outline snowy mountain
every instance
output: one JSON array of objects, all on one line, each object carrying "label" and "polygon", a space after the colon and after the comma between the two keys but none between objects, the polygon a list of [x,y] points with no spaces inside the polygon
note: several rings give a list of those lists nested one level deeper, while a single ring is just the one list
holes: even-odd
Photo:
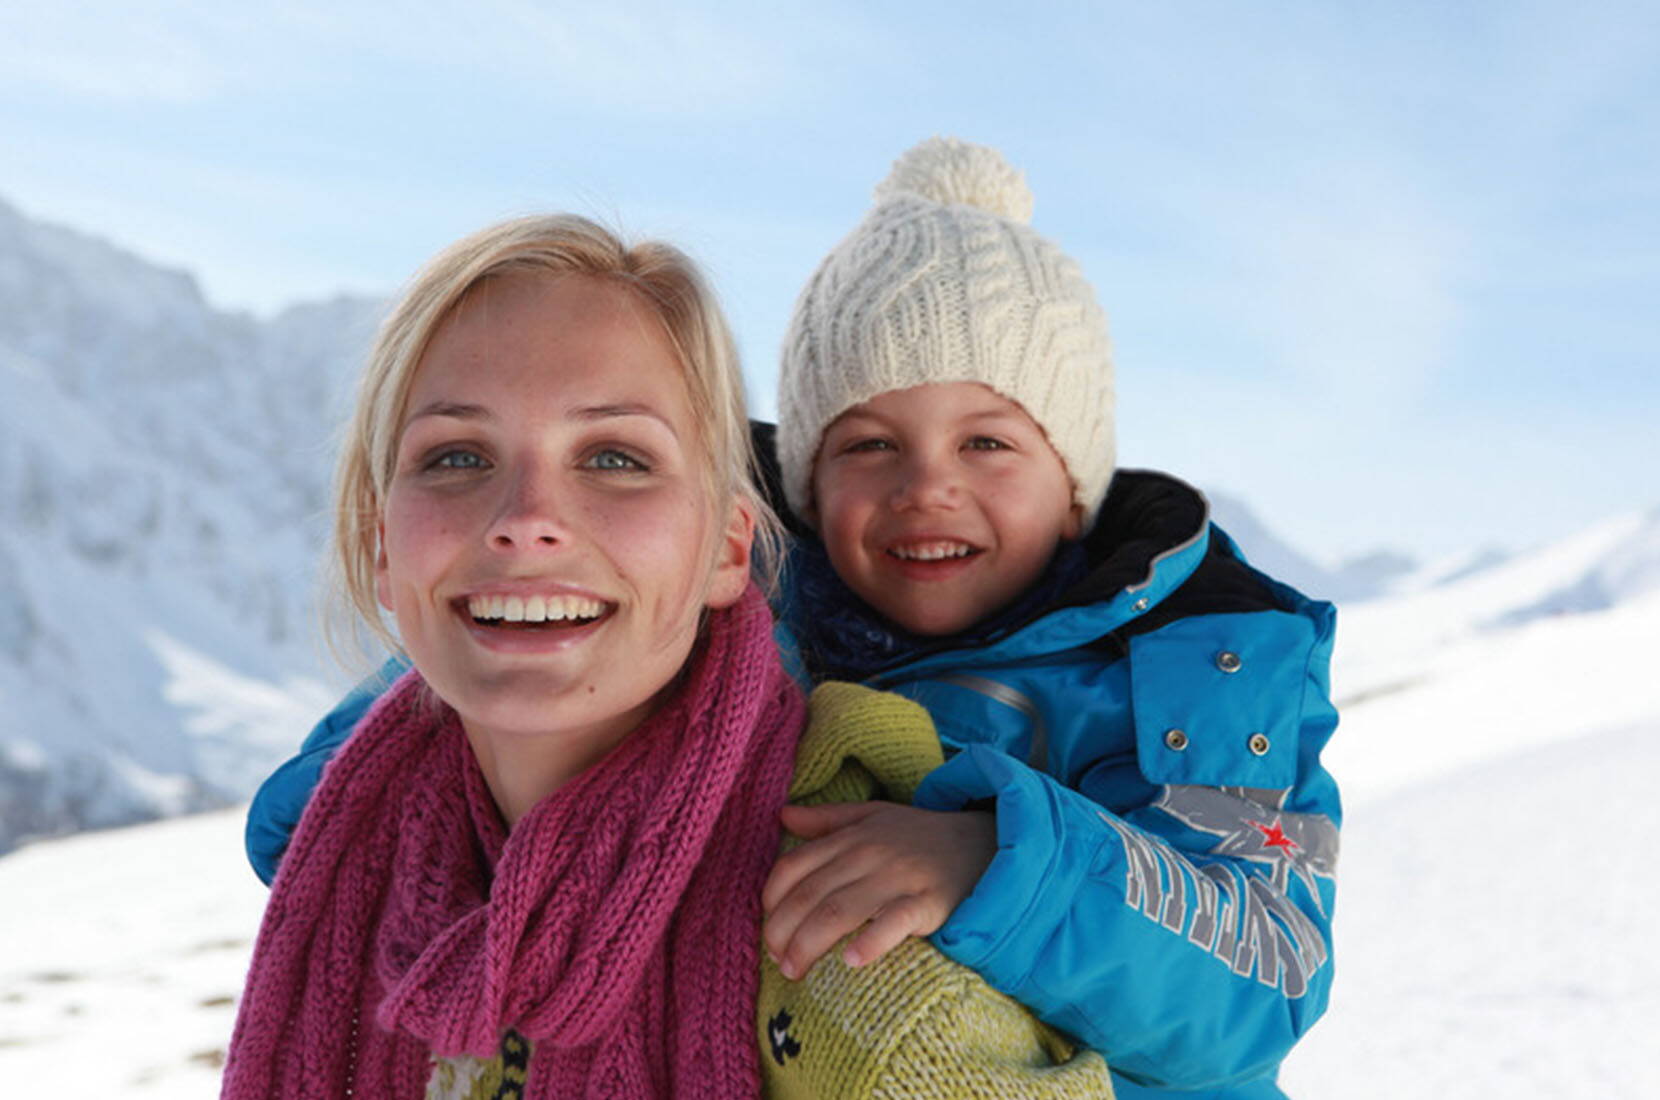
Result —
[{"label": "snowy mountain", "polygon": [[0,852],[21,838],[213,806],[244,797],[335,692],[318,652],[313,577],[325,526],[330,431],[340,418],[342,397],[373,332],[377,303],[346,299],[296,307],[268,321],[213,309],[188,275],[154,266],[99,240],[29,220],[0,202]]},{"label": "snowy mountain", "polygon": [[[1337,686],[1347,703],[1325,761],[1343,785],[1346,812],[1335,946],[1338,976],[1329,1013],[1286,1062],[1281,1081],[1292,1097],[1358,1100],[1415,1095],[1472,1098],[1526,1094],[1593,1100],[1660,1096],[1660,1064],[1648,1053],[1660,1024],[1660,957],[1651,948],[1650,917],[1660,902],[1647,839],[1660,830],[1660,803],[1650,792],[1660,760],[1660,680],[1646,667],[1660,647],[1660,523],[1652,512],[1615,519],[1573,538],[1473,571],[1452,566],[1424,570],[1411,590],[1340,611]],[[241,854],[241,812],[230,811],[35,844],[0,859],[0,897],[24,901],[0,907],[0,943],[29,945],[28,951],[0,952],[0,1081],[52,1082],[55,1097],[212,1097],[264,896]],[[60,1068],[85,1048],[100,1052],[67,1075]]]},{"label": "snowy mountain", "polygon": [[1323,567],[1276,536],[1244,502],[1225,493],[1207,491],[1212,519],[1238,543],[1253,565],[1308,595],[1341,604],[1374,598],[1390,590],[1393,585],[1416,570],[1415,561],[1395,551],[1376,551],[1345,562],[1334,568]]},{"label": "snowy mountain", "polygon": [[[1352,605],[1340,611],[1334,685],[1345,719],[1344,735],[1331,751],[1330,763],[1352,797],[1410,788],[1426,774],[1426,767],[1470,766],[1577,735],[1659,723],[1660,680],[1651,667],[1660,637],[1660,509],[1612,518],[1569,538],[1474,569],[1426,570],[1387,598]],[[1371,752],[1374,738],[1392,746],[1388,753]],[[1349,754],[1363,754],[1365,765],[1349,765]]]}]

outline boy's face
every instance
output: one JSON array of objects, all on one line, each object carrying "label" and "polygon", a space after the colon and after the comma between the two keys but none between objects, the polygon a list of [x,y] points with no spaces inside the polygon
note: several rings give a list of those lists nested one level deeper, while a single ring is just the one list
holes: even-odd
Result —
[{"label": "boy's face", "polygon": [[827,429],[814,463],[812,516],[838,575],[865,601],[903,629],[928,636],[958,633],[1008,605],[1040,577],[1060,540],[1078,536],[1082,511],[1073,504],[1071,478],[1041,429],[1022,407],[976,382],[951,382],[890,391],[848,410]]}]

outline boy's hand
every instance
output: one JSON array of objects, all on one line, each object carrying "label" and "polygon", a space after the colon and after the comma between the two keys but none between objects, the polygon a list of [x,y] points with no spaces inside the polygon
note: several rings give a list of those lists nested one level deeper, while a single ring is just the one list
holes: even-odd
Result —
[{"label": "boy's hand", "polygon": [[786,806],[780,816],[788,832],[807,841],[779,858],[763,888],[764,945],[787,979],[797,980],[843,937],[863,928],[842,953],[844,961],[854,968],[876,959],[911,935],[924,936],[938,929],[973,888],[997,851],[995,817],[990,812],[935,812],[887,802],[873,801],[808,807]]}]

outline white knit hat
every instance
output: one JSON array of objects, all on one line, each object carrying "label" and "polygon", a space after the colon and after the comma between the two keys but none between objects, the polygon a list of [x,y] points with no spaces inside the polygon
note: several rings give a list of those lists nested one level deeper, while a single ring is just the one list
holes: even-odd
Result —
[{"label": "white knit hat", "polygon": [[1075,502],[1084,509],[1085,530],[1092,524],[1114,470],[1112,365],[1104,315],[1075,262],[1028,226],[1033,198],[1022,177],[995,150],[948,138],[931,138],[904,153],[875,192],[875,205],[862,222],[821,263],[797,302],[784,344],[779,387],[778,455],[789,505],[801,517],[810,501],[813,465],[824,430],[846,410],[883,393],[925,384],[961,381],[979,382],[1021,405],[1045,431],[1075,483]]}]

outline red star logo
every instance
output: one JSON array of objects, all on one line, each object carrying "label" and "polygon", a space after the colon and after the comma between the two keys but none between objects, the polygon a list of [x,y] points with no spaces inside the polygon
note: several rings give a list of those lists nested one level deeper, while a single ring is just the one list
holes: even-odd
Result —
[{"label": "red star logo", "polygon": [[1279,850],[1287,856],[1295,849],[1300,848],[1298,844],[1284,833],[1280,822],[1277,818],[1271,826],[1253,820],[1248,823],[1262,834],[1263,838],[1262,844],[1266,848]]}]

